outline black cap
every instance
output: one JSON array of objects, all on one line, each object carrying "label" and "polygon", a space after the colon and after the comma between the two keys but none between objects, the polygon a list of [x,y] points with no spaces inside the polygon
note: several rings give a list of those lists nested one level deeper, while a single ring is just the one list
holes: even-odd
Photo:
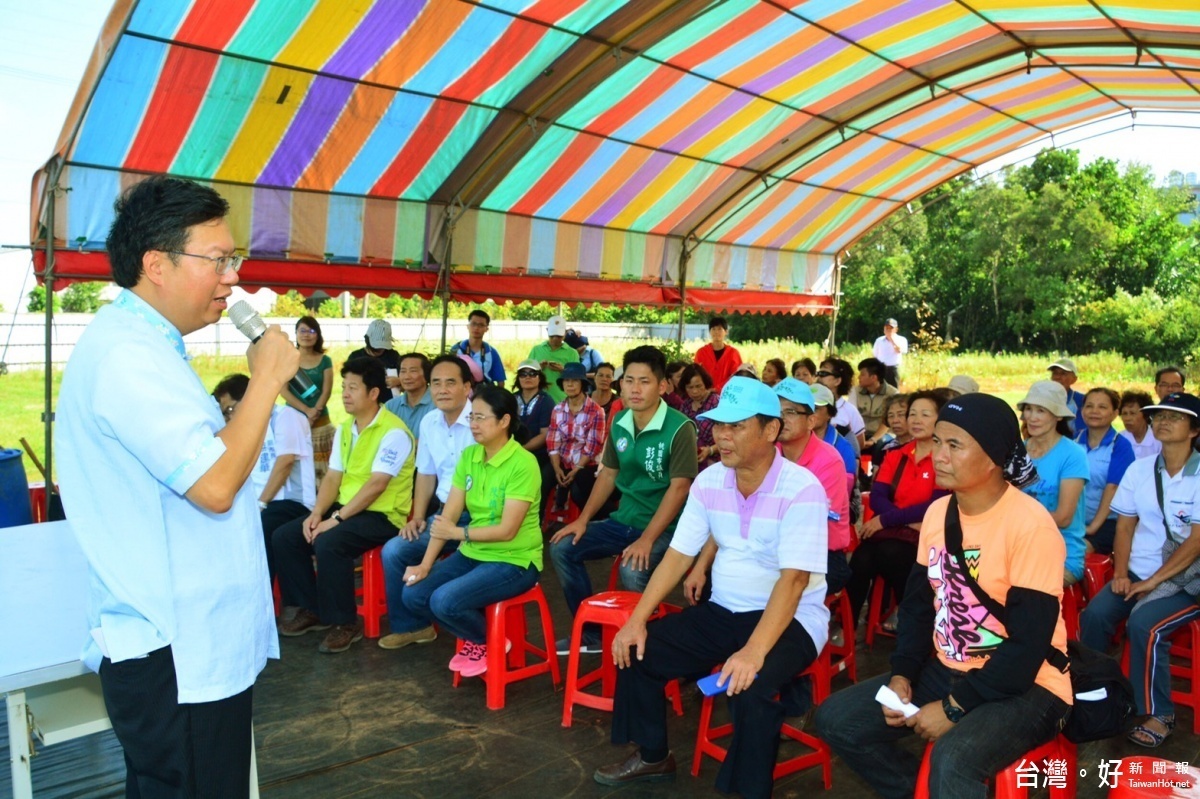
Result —
[{"label": "black cap", "polygon": [[1166,396],[1157,404],[1142,408],[1143,414],[1151,414],[1155,411],[1164,410],[1171,410],[1186,414],[1200,420],[1200,398],[1186,392],[1176,392]]}]

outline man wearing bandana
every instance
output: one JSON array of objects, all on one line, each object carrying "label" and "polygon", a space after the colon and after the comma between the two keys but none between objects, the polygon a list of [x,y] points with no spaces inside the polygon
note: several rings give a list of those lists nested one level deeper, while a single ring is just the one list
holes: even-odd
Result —
[{"label": "man wearing bandana", "polygon": [[[900,631],[891,672],[834,694],[817,709],[817,734],[882,797],[912,797],[916,786],[920,757],[896,742],[914,733],[932,743],[929,796],[984,799],[994,774],[1053,738],[1062,727],[1072,700],[1069,676],[1045,660],[1050,647],[1065,655],[1067,637],[1060,610],[1065,545],[1049,512],[1018,488],[1036,476],[1021,442],[1016,415],[1004,401],[984,393],[957,397],[942,408],[935,428],[933,461],[938,485],[954,493],[931,504],[923,523],[915,565],[900,610]],[[881,707],[874,697],[883,685],[919,709],[913,716]],[[946,539],[961,534],[961,559]],[[988,607],[1004,612],[1000,619]]]}]

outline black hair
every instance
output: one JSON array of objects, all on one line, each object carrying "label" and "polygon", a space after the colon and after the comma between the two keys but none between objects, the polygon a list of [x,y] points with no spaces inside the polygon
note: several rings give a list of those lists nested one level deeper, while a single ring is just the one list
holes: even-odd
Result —
[{"label": "black hair", "polygon": [[811,358],[805,357],[793,362],[791,366],[791,370],[790,374],[794,377],[797,370],[801,367],[805,367],[809,372],[811,374],[815,375],[817,370],[817,366]]},{"label": "black hair", "polygon": [[522,423],[516,398],[513,394],[501,388],[490,385],[483,385],[473,394],[472,401],[482,401],[490,407],[498,420],[507,414],[509,418],[508,432],[510,438],[515,438],[518,444],[523,444],[529,439],[528,432]]},{"label": "black hair", "polygon": [[382,363],[377,358],[366,356],[361,356],[347,360],[339,373],[344,379],[347,374],[352,374],[360,377],[369,394],[371,389],[377,389],[376,402],[381,405],[391,395],[386,383],[386,371]]},{"label": "black hair", "polygon": [[952,398],[937,389],[926,389],[914,392],[908,395],[908,403],[910,410],[915,402],[919,400],[927,400],[934,403],[938,412]]},{"label": "black hair", "polygon": [[779,426],[775,435],[772,439],[773,444],[778,440],[778,436],[781,434],[783,425],[780,417],[771,416],[764,414],[755,414],[755,418],[759,421],[761,428],[765,431],[767,424],[772,421],[778,422]]},{"label": "black hair", "polygon": [[687,386],[693,378],[699,376],[706,389],[712,389],[714,385],[713,379],[704,367],[698,364],[690,364],[685,368],[680,380],[680,388],[685,391]]},{"label": "black hair", "polygon": [[767,360],[764,364],[763,370],[765,371],[766,366],[772,366],[777,373],[779,380],[783,380],[789,376],[789,374],[786,370],[786,366],[784,362],[781,358],[772,358]]},{"label": "black hair", "polygon": [[1148,392],[1132,390],[1126,390],[1120,397],[1118,410],[1131,403],[1136,403],[1141,409],[1154,404],[1154,400],[1150,396]]},{"label": "black hair", "polygon": [[831,367],[828,371],[832,372],[838,379],[838,386],[835,392],[835,397],[840,397],[848,395],[853,383],[854,373],[849,363],[843,359],[837,358],[827,358],[822,364],[827,364]]},{"label": "black hair", "polygon": [[1109,400],[1115,412],[1119,413],[1120,407],[1120,395],[1113,389],[1105,387],[1095,387],[1085,393],[1085,403],[1087,397],[1095,393],[1099,393],[1105,395]]},{"label": "black hair", "polygon": [[910,395],[905,393],[897,393],[897,394],[886,396],[883,408],[883,417],[885,421],[891,409],[895,404],[902,403],[907,407],[910,401]]},{"label": "black hair", "polygon": [[477,316],[482,317],[490,327],[490,315],[481,309],[475,307],[468,315],[468,321]]},{"label": "black hair", "polygon": [[605,361],[597,364],[593,373],[597,372],[601,369],[606,367],[610,369],[615,375],[616,367],[611,363]]},{"label": "black hair", "polygon": [[316,331],[317,339],[316,343],[313,348],[314,352],[319,353],[324,353],[324,341],[322,332],[319,324],[315,318],[311,316],[302,316],[297,320],[296,327],[298,328],[302,324]]},{"label": "black hair", "polygon": [[869,357],[864,359],[857,364],[858,371],[866,371],[878,379],[883,380],[886,373],[886,366],[877,358],[873,357]]},{"label": "black hair", "polygon": [[463,359],[456,355],[444,354],[433,359],[429,368],[430,380],[433,368],[441,364],[454,364],[459,368],[461,377],[464,383],[469,386],[474,386],[474,378],[469,366]]},{"label": "black hair", "polygon": [[711,330],[716,327],[720,327],[727,331],[728,329],[728,324],[725,318],[720,316],[710,318],[708,325],[708,329]]},{"label": "black hair", "polygon": [[237,373],[224,377],[216,386],[212,392],[212,396],[217,399],[224,395],[228,395],[236,402],[240,402],[243,398],[248,386],[249,378],[247,375]]},{"label": "black hair", "polygon": [[422,369],[426,383],[430,382],[431,376],[432,364],[428,356],[423,353],[414,351],[401,355],[398,362],[402,365],[405,360],[414,358],[419,360],[422,365]]},{"label": "black hair", "polygon": [[659,381],[665,380],[673,367],[685,365],[681,362],[674,362],[668,367],[664,353],[657,347],[650,345],[643,345],[627,350],[623,357],[623,369],[627,372],[632,364],[642,364],[647,366]]},{"label": "black hair", "polygon": [[[544,390],[548,385],[548,381],[544,371],[540,370],[536,370],[539,380],[539,390]],[[521,390],[519,373],[521,370],[519,367],[514,374],[514,380],[512,388],[512,392],[519,393]]]},{"label": "black hair", "polygon": [[1155,383],[1159,383],[1164,375],[1170,373],[1177,373],[1180,377],[1180,382],[1186,386],[1186,376],[1182,369],[1173,365],[1169,365],[1156,371],[1155,376]]},{"label": "black hair", "polygon": [[[131,288],[139,282],[143,273],[143,257],[147,251],[160,251],[166,253],[186,251],[190,238],[190,230],[193,226],[223,218],[229,213],[229,204],[213,188],[191,181],[162,176],[153,176],[130,187],[114,203],[115,218],[107,236],[106,247],[114,282],[124,288]],[[173,263],[177,263],[175,255],[168,255]]]}]

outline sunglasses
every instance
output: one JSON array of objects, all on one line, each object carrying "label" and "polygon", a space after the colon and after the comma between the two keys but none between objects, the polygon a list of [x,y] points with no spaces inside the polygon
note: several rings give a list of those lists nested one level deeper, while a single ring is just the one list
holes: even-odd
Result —
[{"label": "sunglasses", "polygon": [[819,378],[833,376],[835,373],[825,370],[820,370],[815,373],[815,376]]},{"label": "sunglasses", "polygon": [[518,378],[524,378],[537,377],[539,373],[535,371],[529,370],[522,370],[517,373]]}]

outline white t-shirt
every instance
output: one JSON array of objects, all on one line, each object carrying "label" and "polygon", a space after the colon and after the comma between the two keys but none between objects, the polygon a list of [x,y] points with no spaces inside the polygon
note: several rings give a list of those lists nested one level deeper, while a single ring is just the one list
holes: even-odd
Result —
[{"label": "white t-shirt", "polygon": [[[1127,469],[1110,506],[1118,515],[1137,518],[1129,561],[1129,570],[1143,581],[1153,575],[1163,564],[1162,551],[1166,536],[1156,488],[1155,473],[1159,457],[1149,457],[1136,460]],[[1183,469],[1173,477],[1162,472],[1163,499],[1173,537],[1180,539],[1188,537],[1194,517],[1193,512],[1200,495],[1200,455],[1193,454]]]},{"label": "white t-shirt", "polygon": [[256,497],[260,498],[278,458],[284,455],[291,455],[295,457],[287,480],[275,495],[266,500],[293,500],[310,509],[315,505],[316,492],[311,429],[307,417],[297,410],[286,405],[275,405],[272,411],[264,442],[251,477]]},{"label": "white t-shirt", "polygon": [[1126,430],[1121,431],[1120,435],[1128,440],[1133,448],[1135,459],[1139,459],[1153,455],[1158,455],[1161,451],[1161,443],[1158,442],[1151,429],[1147,429],[1144,437],[1141,443],[1138,443],[1130,432]]},{"label": "white t-shirt", "polygon": [[865,431],[865,423],[857,407],[845,397],[839,397],[836,402],[837,413],[832,422],[834,427],[849,426],[851,435],[849,437],[857,452],[858,448],[856,437]]},{"label": "white t-shirt", "polygon": [[[877,337],[873,347],[873,355],[887,366],[901,366],[903,354],[908,351],[908,343],[906,337],[894,332],[893,337],[894,345],[884,336]],[[899,352],[895,351],[899,347]]]},{"label": "white t-shirt", "polygon": [[437,477],[436,497],[443,503],[447,502],[452,483],[452,479],[459,459],[463,451],[475,442],[469,423],[471,404],[467,401],[453,425],[447,426],[444,413],[436,408],[424,416],[420,423],[416,459],[416,473]]},{"label": "white t-shirt", "polygon": [[[385,473],[393,477],[397,475],[407,460],[412,450],[413,444],[410,435],[403,429],[393,429],[383,435],[370,472],[377,473]],[[343,428],[339,426],[335,433],[330,456],[329,469],[344,473],[345,467],[341,457],[341,440]],[[351,425],[352,436],[351,449],[357,442],[359,433],[356,422]],[[378,412],[372,423],[378,418]]]}]

